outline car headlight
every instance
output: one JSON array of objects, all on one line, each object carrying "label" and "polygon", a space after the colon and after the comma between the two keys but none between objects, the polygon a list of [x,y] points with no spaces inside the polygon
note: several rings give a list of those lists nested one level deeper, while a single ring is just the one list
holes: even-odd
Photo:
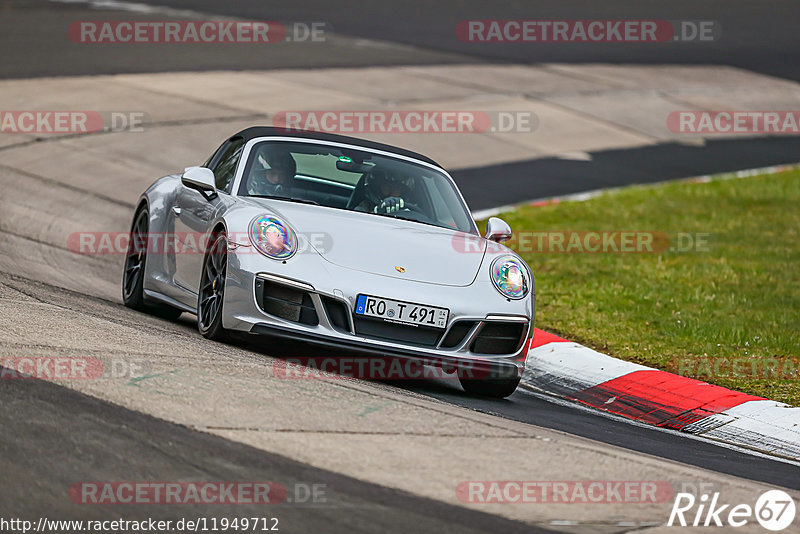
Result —
[{"label": "car headlight", "polygon": [[283,260],[287,259],[294,255],[297,250],[297,236],[293,229],[284,221],[276,217],[268,215],[263,215],[254,219],[250,224],[248,235],[250,240],[257,250],[266,256],[274,259]]},{"label": "car headlight", "polygon": [[523,263],[515,257],[510,256],[500,256],[493,261],[490,268],[490,274],[493,284],[500,294],[508,298],[513,299],[522,299],[528,294],[530,286],[527,271]]}]

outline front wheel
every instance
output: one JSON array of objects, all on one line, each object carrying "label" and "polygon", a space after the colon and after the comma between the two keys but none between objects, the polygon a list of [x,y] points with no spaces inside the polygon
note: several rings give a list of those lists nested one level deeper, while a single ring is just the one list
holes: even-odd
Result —
[{"label": "front wheel", "polygon": [[489,378],[483,379],[469,378],[460,378],[459,380],[464,390],[468,393],[472,395],[496,398],[505,398],[511,395],[516,390],[521,379],[519,376],[514,378]]},{"label": "front wheel", "polygon": [[225,234],[218,234],[212,241],[213,245],[206,256],[204,261],[198,298],[197,310],[198,330],[206,338],[218,341],[227,341],[229,337],[227,331],[222,327],[223,305],[227,267],[227,240]]}]

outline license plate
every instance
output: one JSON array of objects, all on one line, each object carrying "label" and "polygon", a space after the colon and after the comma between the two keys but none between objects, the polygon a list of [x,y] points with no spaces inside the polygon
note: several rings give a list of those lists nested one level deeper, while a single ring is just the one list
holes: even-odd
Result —
[{"label": "license plate", "polygon": [[359,295],[356,305],[356,314],[378,318],[391,322],[442,329],[446,327],[449,314],[448,309],[388,299],[366,295]]}]

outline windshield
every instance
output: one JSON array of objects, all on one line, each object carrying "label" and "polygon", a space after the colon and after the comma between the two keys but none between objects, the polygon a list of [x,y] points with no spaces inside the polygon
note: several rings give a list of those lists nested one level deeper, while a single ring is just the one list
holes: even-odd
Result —
[{"label": "windshield", "polygon": [[238,193],[242,196],[276,198],[403,219],[471,233],[476,232],[472,218],[449,178],[432,168],[360,150],[300,142],[265,141],[255,145],[250,152]]}]

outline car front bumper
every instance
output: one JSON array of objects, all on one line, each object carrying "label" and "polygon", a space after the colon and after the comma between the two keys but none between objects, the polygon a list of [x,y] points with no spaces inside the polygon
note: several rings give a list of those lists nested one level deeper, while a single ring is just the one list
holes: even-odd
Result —
[{"label": "car front bumper", "polygon": [[[442,286],[353,271],[327,262],[319,257],[284,263],[270,260],[250,251],[230,254],[225,295],[223,325],[227,329],[312,344],[315,348],[313,357],[326,357],[332,352],[345,352],[372,357],[394,357],[407,358],[449,369],[474,369],[476,376],[517,377],[522,375],[533,329],[534,306],[533,288],[530,297],[516,301],[511,301],[499,295],[487,278],[484,282],[479,275],[470,286]],[[353,313],[358,294],[367,294],[421,304],[448,308],[450,312],[447,328],[439,334],[433,343],[391,339],[391,334],[377,336],[363,333],[356,322],[365,320]],[[308,309],[313,308],[317,320],[281,317],[282,313],[267,313],[258,293],[265,283],[274,284],[307,295],[303,301]],[[478,342],[485,333],[499,328],[519,334],[510,351],[496,354],[482,352],[480,347],[487,347],[485,341]],[[346,311],[346,324],[331,318],[330,303],[336,303]],[[458,322],[461,330],[448,338]]]}]

